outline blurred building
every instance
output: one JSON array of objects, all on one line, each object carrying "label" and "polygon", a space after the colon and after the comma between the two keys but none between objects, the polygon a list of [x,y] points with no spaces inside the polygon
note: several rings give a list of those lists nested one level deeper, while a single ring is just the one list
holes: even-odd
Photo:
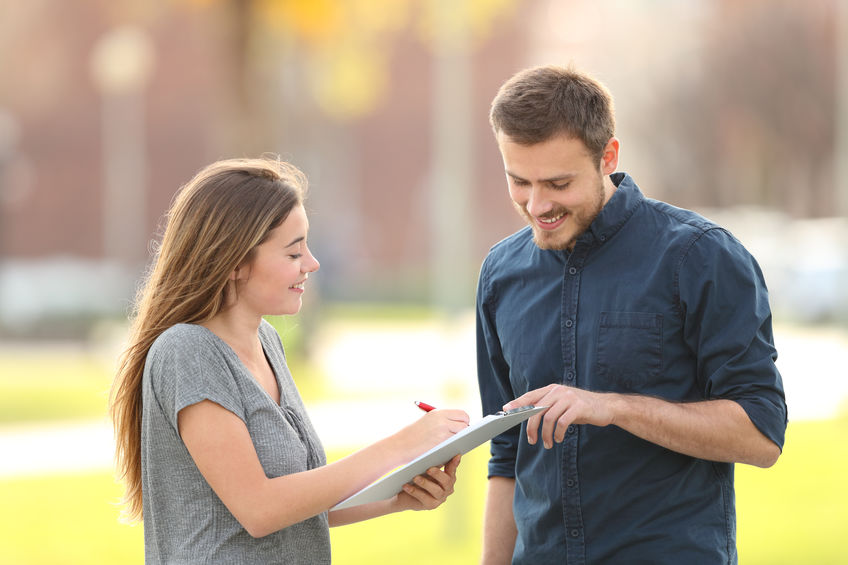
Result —
[{"label": "blurred building", "polygon": [[[452,309],[472,305],[477,268],[489,246],[521,226],[507,199],[500,160],[487,123],[488,106],[500,83],[517,70],[531,64],[576,62],[609,84],[617,100],[623,163],[649,194],[685,207],[757,206],[797,219],[836,214],[841,189],[833,174],[837,75],[836,0],[812,2],[596,2],[581,0],[481,0],[473,2],[352,0],[348,2],[203,0],[129,1],[125,2],[38,0],[0,5],[0,232],[0,335],[75,333],[99,316],[124,316],[149,256],[149,245],[176,190],[204,165],[219,158],[275,153],[301,167],[310,178],[311,243],[323,269],[316,280],[325,299],[392,299],[430,301]],[[837,278],[848,263],[844,245],[835,247]]]}]

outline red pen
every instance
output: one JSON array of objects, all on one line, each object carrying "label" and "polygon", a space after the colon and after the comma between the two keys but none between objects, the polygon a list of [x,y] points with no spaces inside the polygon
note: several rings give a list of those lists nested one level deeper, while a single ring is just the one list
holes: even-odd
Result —
[{"label": "red pen", "polygon": [[415,401],[416,406],[417,406],[422,410],[426,412],[427,412],[431,411],[435,409],[435,407],[423,402],[419,401]]}]

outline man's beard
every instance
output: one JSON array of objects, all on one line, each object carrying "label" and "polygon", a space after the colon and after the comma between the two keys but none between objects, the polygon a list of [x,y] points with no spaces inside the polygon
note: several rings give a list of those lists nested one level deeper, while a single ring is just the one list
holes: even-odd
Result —
[{"label": "man's beard", "polygon": [[541,218],[554,218],[564,213],[568,215],[564,224],[552,232],[543,231],[537,226],[536,221],[527,211],[525,207],[513,202],[516,209],[523,218],[532,226],[534,243],[541,249],[550,250],[556,250],[571,249],[580,235],[586,231],[603,208],[605,199],[605,188],[603,182],[603,177],[599,177],[596,194],[597,198],[588,204],[589,208],[581,211],[573,211],[563,207],[557,207],[546,214]]}]

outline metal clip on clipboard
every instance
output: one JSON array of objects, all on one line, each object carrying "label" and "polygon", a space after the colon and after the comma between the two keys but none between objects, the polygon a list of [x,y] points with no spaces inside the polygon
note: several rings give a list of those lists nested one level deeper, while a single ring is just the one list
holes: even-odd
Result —
[{"label": "metal clip on clipboard", "polygon": [[530,405],[523,406],[507,411],[500,411],[495,414],[499,416],[504,416],[518,413],[530,410],[534,410],[536,406]]}]

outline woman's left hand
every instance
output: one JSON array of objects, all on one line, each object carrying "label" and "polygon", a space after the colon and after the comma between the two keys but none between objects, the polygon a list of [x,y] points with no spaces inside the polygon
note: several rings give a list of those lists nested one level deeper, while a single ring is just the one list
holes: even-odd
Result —
[{"label": "woman's left hand", "polygon": [[460,462],[461,456],[457,455],[442,468],[436,467],[429,468],[426,473],[415,477],[412,482],[404,485],[403,490],[397,496],[397,502],[403,509],[418,510],[432,510],[439,506],[453,493],[456,480],[456,470]]}]

